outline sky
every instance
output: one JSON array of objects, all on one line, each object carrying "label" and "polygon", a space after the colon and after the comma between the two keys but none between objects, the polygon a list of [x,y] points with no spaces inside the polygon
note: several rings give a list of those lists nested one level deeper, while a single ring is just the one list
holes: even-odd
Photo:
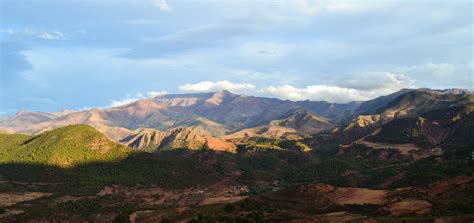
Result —
[{"label": "sky", "polygon": [[371,99],[404,88],[474,88],[473,53],[473,1],[454,0],[448,1],[393,1],[262,0],[257,1],[233,0],[128,0],[0,0],[0,46],[1,51],[0,96],[0,115],[10,115],[20,110],[49,111],[117,106],[143,98],[148,98],[163,94],[218,91],[225,89],[237,93],[293,100],[322,100],[341,103]]}]

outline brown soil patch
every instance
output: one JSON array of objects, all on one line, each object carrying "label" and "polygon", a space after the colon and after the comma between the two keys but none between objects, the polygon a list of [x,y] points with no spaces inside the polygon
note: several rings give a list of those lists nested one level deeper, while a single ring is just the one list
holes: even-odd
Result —
[{"label": "brown soil patch", "polygon": [[200,205],[206,205],[224,203],[234,203],[245,199],[249,197],[247,196],[240,196],[228,197],[222,196],[224,197],[212,197],[206,198],[200,202]]},{"label": "brown soil patch", "polygon": [[385,200],[386,194],[387,196],[387,191],[383,190],[375,190],[364,188],[341,187],[337,187],[330,185],[321,184],[317,184],[312,186],[317,190],[337,204],[383,204]]},{"label": "brown soil patch", "polygon": [[340,187],[336,187],[331,185],[317,184],[316,183],[315,187],[323,194],[334,202],[338,204],[375,204],[380,205],[384,203],[388,191],[382,190],[375,190],[364,188]]},{"label": "brown soil patch", "polygon": [[235,152],[236,148],[236,146],[232,143],[230,143],[220,139],[212,137],[207,137],[207,143],[209,147],[210,148],[214,150],[222,151]]},{"label": "brown soil patch", "polygon": [[79,197],[75,196],[65,195],[66,196],[62,196],[55,199],[54,200],[53,202],[56,203],[62,203],[71,201],[75,201],[83,199],[92,199],[96,197],[94,196],[87,196]]},{"label": "brown soil patch", "polygon": [[397,202],[393,203],[388,206],[388,211],[390,211],[392,216],[400,216],[410,214],[423,214],[429,212],[431,209],[432,205],[428,202],[424,200],[411,199],[407,199]]},{"label": "brown soil patch", "polygon": [[50,196],[52,193],[32,192],[12,193],[8,193],[2,192],[4,193],[0,193],[0,207],[5,207],[13,205],[21,202],[33,200],[46,196]]},{"label": "brown soil patch", "polygon": [[334,199],[336,203],[341,204],[373,204],[380,205],[384,203],[387,191],[381,190],[375,190],[363,188],[338,188],[333,192],[327,195]]},{"label": "brown soil patch", "polygon": [[317,210],[324,211],[328,207],[351,204],[370,204],[381,205],[385,203],[387,191],[383,190],[375,190],[363,188],[337,187],[325,184],[303,184],[259,196],[258,199],[266,203],[290,209],[314,211]]},{"label": "brown soil patch", "polygon": [[356,143],[365,145],[374,149],[394,149],[398,150],[401,154],[408,155],[413,151],[417,151],[421,149],[416,146],[417,145],[411,144],[397,144],[381,143],[377,143],[365,141],[360,141]]}]

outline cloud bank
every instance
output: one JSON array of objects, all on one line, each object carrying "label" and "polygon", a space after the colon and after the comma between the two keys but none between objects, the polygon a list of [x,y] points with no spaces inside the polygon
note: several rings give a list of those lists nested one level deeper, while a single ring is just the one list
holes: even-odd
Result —
[{"label": "cloud bank", "polygon": [[228,81],[206,81],[195,83],[189,83],[179,86],[179,90],[186,92],[206,92],[224,90],[228,90],[234,92],[240,92],[259,95],[276,97],[281,99],[296,100],[306,100],[323,101],[343,103],[354,101],[360,101],[372,99],[376,97],[392,93],[403,88],[413,87],[413,81],[404,75],[385,72],[373,72],[356,75],[348,75],[337,81],[338,83],[334,85],[326,85],[320,84],[298,87],[286,84],[281,85],[257,87],[249,83],[235,83]]},{"label": "cloud bank", "polygon": [[167,94],[167,92],[165,91],[158,91],[160,92],[154,91],[150,91],[145,95],[141,93],[138,93],[132,96],[133,95],[127,95],[126,98],[117,100],[111,100],[111,104],[107,107],[116,107],[126,105],[141,99],[145,99],[157,97],[157,96]]},{"label": "cloud bank", "polygon": [[256,88],[256,86],[252,84],[248,83],[233,83],[229,81],[225,80],[223,81],[219,81],[215,82],[209,81],[205,81],[192,84],[189,83],[179,86],[179,90],[186,92],[205,92],[214,91],[227,90],[236,92],[244,90],[252,90]]}]

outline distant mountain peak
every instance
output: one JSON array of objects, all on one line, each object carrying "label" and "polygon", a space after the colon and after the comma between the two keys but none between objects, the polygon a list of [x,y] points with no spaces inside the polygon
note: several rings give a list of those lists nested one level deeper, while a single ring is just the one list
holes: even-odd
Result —
[{"label": "distant mountain peak", "polygon": [[15,116],[19,116],[27,114],[31,114],[35,112],[33,112],[28,110],[21,110],[17,111],[14,115]]},{"label": "distant mountain peak", "polygon": [[224,90],[221,90],[215,93],[219,93],[232,95],[233,93],[228,90],[222,89]]},{"label": "distant mountain peak", "polygon": [[333,127],[334,125],[325,118],[315,114],[306,109],[302,107],[297,107],[290,110],[283,116],[278,120],[274,120],[269,123],[273,125],[281,126],[295,129],[304,133],[310,134],[314,134],[319,132]]},{"label": "distant mountain peak", "polygon": [[234,94],[229,91],[225,90],[220,90],[222,91],[214,92],[211,97],[205,100],[205,103],[209,105],[219,105],[223,102],[227,101],[236,97],[237,95]]}]

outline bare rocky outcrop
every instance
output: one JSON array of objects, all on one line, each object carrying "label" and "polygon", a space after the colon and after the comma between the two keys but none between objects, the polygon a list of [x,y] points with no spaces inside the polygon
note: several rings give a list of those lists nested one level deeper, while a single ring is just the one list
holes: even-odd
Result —
[{"label": "bare rocky outcrop", "polygon": [[192,149],[200,149],[207,148],[216,150],[229,151],[231,152],[235,150],[235,146],[232,144],[216,138],[202,134],[190,128],[181,127],[165,131],[161,131],[154,129],[139,129],[130,135],[121,140],[122,143],[137,150],[152,151],[166,150],[183,148]]}]

